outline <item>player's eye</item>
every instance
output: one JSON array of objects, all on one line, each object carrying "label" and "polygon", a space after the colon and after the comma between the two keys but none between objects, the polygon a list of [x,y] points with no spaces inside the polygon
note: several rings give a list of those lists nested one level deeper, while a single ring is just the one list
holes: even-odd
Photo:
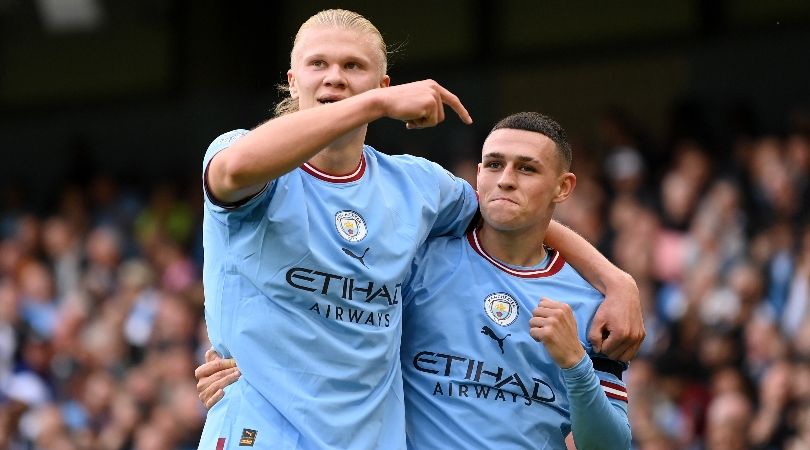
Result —
[{"label": "player's eye", "polygon": [[355,62],[350,62],[345,65],[345,67],[346,69],[353,70],[361,68],[360,64]]}]

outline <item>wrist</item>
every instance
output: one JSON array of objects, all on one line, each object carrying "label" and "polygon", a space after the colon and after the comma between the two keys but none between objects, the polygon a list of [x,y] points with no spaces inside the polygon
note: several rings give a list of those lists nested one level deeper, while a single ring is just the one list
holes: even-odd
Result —
[{"label": "wrist", "polygon": [[371,111],[371,116],[367,122],[369,122],[380,118],[387,117],[387,108],[385,98],[385,94],[382,87],[377,89],[373,89],[355,97],[361,99],[361,108],[365,111]]},{"label": "wrist", "polygon": [[634,278],[626,272],[623,271],[616,266],[612,269],[607,271],[600,277],[605,290],[605,294],[613,292],[625,292],[629,289],[638,291],[638,288]]},{"label": "wrist", "polygon": [[566,370],[571,369],[576,366],[582,361],[585,356],[585,352],[583,348],[580,348],[578,352],[573,353],[566,358],[559,365],[561,369]]},{"label": "wrist", "polygon": [[585,376],[593,371],[593,366],[591,361],[587,354],[584,354],[582,358],[572,366],[567,368],[560,367],[564,378],[569,380],[578,379]]}]

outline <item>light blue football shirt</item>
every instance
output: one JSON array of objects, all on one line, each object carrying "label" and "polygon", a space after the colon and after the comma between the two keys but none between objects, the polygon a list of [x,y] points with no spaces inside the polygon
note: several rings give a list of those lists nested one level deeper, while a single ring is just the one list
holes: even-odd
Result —
[{"label": "light blue football shirt", "polygon": [[603,296],[566,263],[558,252],[550,250],[545,261],[537,267],[523,268],[506,265],[487,254],[478,241],[476,230],[465,237],[441,237],[429,240],[417,254],[411,275],[406,283],[401,356],[405,391],[408,445],[412,450],[446,449],[566,449],[564,439],[573,426],[578,448],[630,448],[630,431],[627,416],[627,395],[624,383],[612,374],[595,370],[588,355],[571,369],[561,370],[542,345],[529,336],[529,319],[542,296],[571,304],[578,326],[579,339],[588,354],[601,364],[612,365],[594,355],[586,334]]},{"label": "light blue football shirt", "polygon": [[[473,188],[434,163],[412,156],[388,156],[365,145],[360,163],[353,173],[341,176],[326,174],[307,163],[268,184],[262,192],[237,207],[218,206],[206,193],[204,219],[204,265],[205,313],[209,336],[216,351],[225,357],[235,357],[243,376],[227,390],[225,398],[209,411],[200,445],[200,449],[235,448],[240,445],[276,449],[399,449],[405,447],[404,409],[399,358],[402,309],[402,286],[418,247],[431,235],[462,235],[478,206]],[[215,155],[248,132],[240,129],[220,136],[211,144],[204,158],[203,171]]]}]

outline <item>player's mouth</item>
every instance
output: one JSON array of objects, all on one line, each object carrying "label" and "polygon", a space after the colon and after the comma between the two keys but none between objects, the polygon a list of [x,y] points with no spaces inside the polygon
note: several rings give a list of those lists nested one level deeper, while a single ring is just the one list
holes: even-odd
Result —
[{"label": "player's mouth", "polygon": [[317,99],[318,104],[327,104],[336,102],[341,100],[344,98],[337,96],[325,96]]},{"label": "player's mouth", "polygon": [[518,205],[516,204],[519,204],[515,201],[509,198],[503,197],[496,197],[489,201],[492,202],[496,202],[501,201],[510,203]]}]

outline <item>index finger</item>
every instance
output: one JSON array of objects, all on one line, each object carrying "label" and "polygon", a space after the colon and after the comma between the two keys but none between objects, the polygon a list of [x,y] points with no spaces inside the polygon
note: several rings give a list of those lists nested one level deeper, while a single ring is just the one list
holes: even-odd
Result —
[{"label": "index finger", "polygon": [[634,354],[633,351],[633,342],[628,339],[622,339],[610,333],[603,341],[599,352],[609,357],[608,358],[621,361],[629,361]]},{"label": "index finger", "polygon": [[641,345],[640,343],[631,343],[623,349],[621,353],[615,352],[618,356],[613,359],[624,362],[630,362],[638,353],[640,349]]},{"label": "index finger", "polygon": [[552,298],[542,297],[538,304],[538,307],[545,307],[551,309],[560,309],[564,307],[565,303],[551,299]]},{"label": "index finger", "polygon": [[217,359],[205,363],[195,369],[195,378],[199,380],[201,378],[210,376],[222,370],[225,370],[231,368],[236,367],[235,359]]},{"label": "index finger", "polygon": [[457,114],[465,124],[472,124],[473,120],[468,112],[457,96],[445,88],[440,85],[437,85],[440,95],[440,97],[443,103],[451,107]]}]

